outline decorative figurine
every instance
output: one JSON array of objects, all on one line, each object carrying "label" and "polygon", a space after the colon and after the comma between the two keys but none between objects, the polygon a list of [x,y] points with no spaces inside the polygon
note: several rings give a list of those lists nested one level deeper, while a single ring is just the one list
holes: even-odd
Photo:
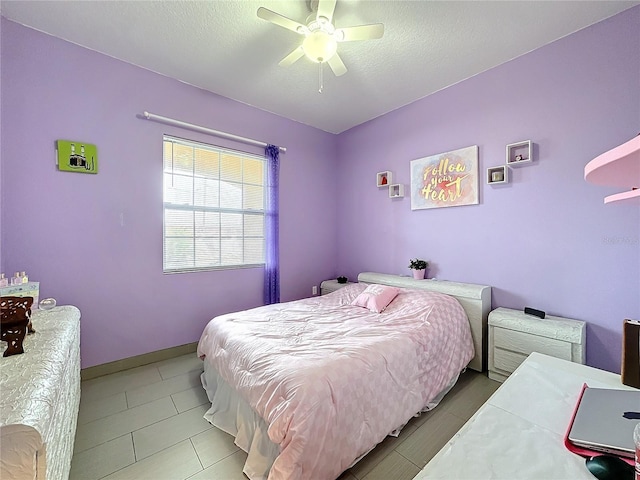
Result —
[{"label": "decorative figurine", "polygon": [[3,357],[24,353],[23,341],[27,333],[33,331],[30,320],[33,297],[12,297],[8,296],[1,299],[0,304],[0,338],[7,343],[7,348],[4,353]]}]

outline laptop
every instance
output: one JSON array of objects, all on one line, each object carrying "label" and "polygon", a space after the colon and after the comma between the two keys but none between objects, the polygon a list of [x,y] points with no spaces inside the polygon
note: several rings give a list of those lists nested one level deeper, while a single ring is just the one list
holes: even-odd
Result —
[{"label": "laptop", "polygon": [[568,438],[574,445],[600,452],[626,457],[634,458],[635,448],[633,437],[634,428],[640,421],[640,390],[621,390],[593,388],[586,388],[580,403],[571,429]]}]

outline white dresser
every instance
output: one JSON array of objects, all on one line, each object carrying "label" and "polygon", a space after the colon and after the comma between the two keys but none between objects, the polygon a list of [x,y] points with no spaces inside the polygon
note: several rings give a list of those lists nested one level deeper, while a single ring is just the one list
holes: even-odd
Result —
[{"label": "white dresser", "polygon": [[[36,333],[28,335],[23,342],[24,353],[0,358],[0,478],[7,479],[66,480],[69,475],[79,408],[80,392],[80,312],[75,306],[58,306],[49,311],[35,310],[31,318]],[[7,347],[3,341],[0,353]]]},{"label": "white dresser", "polygon": [[500,307],[490,312],[488,319],[489,331],[489,352],[488,365],[490,378],[502,382],[525,360],[530,353],[537,352],[578,363],[585,364],[585,355],[586,323],[581,321],[553,316],[547,316],[543,319],[534,316],[528,315],[521,311]]}]

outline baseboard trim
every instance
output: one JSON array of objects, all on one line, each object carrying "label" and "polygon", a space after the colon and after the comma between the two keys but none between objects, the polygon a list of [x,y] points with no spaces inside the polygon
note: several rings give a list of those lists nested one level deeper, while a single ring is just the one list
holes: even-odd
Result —
[{"label": "baseboard trim", "polygon": [[86,368],[81,370],[81,380],[88,380],[102,376],[115,373],[164,360],[166,360],[191,353],[196,352],[198,342],[187,344],[147,353],[107,363]]}]

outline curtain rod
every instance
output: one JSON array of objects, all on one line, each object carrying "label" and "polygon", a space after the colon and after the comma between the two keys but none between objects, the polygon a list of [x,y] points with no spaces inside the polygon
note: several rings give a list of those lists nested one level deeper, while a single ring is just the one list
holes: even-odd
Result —
[{"label": "curtain rod", "polygon": [[[235,135],[224,132],[211,129],[197,125],[150,113],[146,111],[142,113],[142,118],[162,123],[187,129],[194,131],[211,135],[252,145],[262,147],[267,147],[267,143],[248,138]],[[286,147],[278,147],[281,152],[286,153]]]}]

